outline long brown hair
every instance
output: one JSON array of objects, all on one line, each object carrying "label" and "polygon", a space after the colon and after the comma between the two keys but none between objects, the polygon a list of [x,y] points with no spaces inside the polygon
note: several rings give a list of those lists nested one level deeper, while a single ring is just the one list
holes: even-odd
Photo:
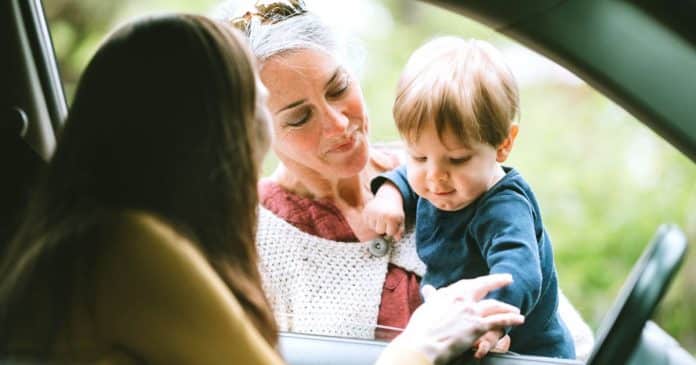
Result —
[{"label": "long brown hair", "polygon": [[231,28],[200,16],[188,15],[169,15],[143,19],[123,26],[108,38],[89,63],[81,79],[55,155],[36,190],[21,227],[0,261],[0,346],[8,344],[16,325],[14,320],[37,286],[50,288],[52,328],[46,338],[51,338],[66,322],[76,292],[75,269],[88,276],[99,249],[88,237],[95,227],[126,208],[148,211],[171,224],[198,245],[211,264],[240,302],[257,329],[272,346],[277,342],[276,324],[262,290],[254,241],[256,225],[257,185],[260,161],[268,145],[268,128],[258,105],[256,69],[243,37]]}]

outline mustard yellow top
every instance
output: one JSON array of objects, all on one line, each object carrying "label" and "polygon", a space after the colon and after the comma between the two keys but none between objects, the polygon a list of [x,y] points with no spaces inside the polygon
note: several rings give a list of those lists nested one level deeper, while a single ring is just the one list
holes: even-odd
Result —
[{"label": "mustard yellow top", "polygon": [[[71,321],[75,325],[70,333],[60,333],[61,338],[69,337],[70,345],[62,344],[55,349],[58,359],[109,365],[131,364],[141,361],[150,364],[191,364],[202,365],[225,364],[285,364],[276,351],[269,346],[248,320],[239,303],[194,244],[166,224],[149,214],[130,212],[125,214],[104,233],[103,252],[96,264],[96,284],[94,293],[81,293],[86,298],[93,298],[93,313],[85,308],[74,308]],[[431,364],[423,355],[395,344],[386,348],[379,361],[380,365],[399,364],[410,365]],[[31,334],[27,333],[23,340],[18,343],[31,343]],[[32,311],[40,310],[40,306],[30,305]]]},{"label": "mustard yellow top", "polygon": [[280,357],[265,341],[246,318],[241,306],[207,261],[191,242],[154,217],[140,213],[126,214],[124,219],[114,230],[114,235],[99,265],[99,272],[103,285],[98,285],[96,320],[100,333],[107,334],[106,339],[112,343],[119,344],[149,364],[282,364]]}]

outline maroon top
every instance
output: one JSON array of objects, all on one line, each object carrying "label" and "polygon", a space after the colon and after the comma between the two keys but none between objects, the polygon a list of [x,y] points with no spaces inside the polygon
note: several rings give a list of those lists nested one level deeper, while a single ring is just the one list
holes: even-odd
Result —
[{"label": "maroon top", "polygon": [[[276,183],[264,178],[259,185],[260,202],[264,207],[304,232],[330,240],[346,242],[354,242],[358,240],[339,209],[327,200],[314,200],[302,197],[289,192]],[[419,292],[419,277],[415,274],[390,263],[383,288],[378,318],[378,325],[404,328],[414,310],[423,302]],[[378,339],[392,339],[398,332],[381,329],[377,329],[375,335]]]}]

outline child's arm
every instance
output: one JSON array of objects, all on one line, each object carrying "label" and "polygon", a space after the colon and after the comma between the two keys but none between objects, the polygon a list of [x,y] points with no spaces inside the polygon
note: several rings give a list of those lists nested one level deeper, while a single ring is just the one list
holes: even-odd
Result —
[{"label": "child's arm", "polygon": [[403,208],[403,200],[400,192],[396,186],[392,183],[387,181],[383,183],[375,195],[374,199],[367,203],[363,211],[363,216],[367,225],[377,233],[381,235],[392,236],[395,240],[399,240],[402,236],[404,231],[404,224],[405,216]]},{"label": "child's arm", "polygon": [[[481,205],[478,210],[479,219],[472,225],[472,231],[480,246],[482,254],[490,269],[490,273],[510,273],[514,279],[514,284],[492,293],[487,297],[499,300],[518,307],[523,315],[529,314],[534,308],[538,302],[541,291],[542,281],[542,271],[532,209],[525,197],[511,193],[492,197]],[[474,343],[475,350],[474,357],[480,359],[495,348],[506,332],[499,330],[487,332]]]},{"label": "child's arm", "polygon": [[[473,235],[477,240],[483,256],[487,262],[491,273],[510,273],[514,279],[514,284],[492,293],[489,297],[518,307],[523,315],[527,315],[534,309],[540,298],[542,287],[542,270],[550,268],[542,268],[542,260],[535,230],[533,210],[527,199],[522,194],[508,193],[492,197],[481,205],[477,213],[479,217],[471,227]],[[553,265],[551,257],[544,257],[544,264]]]},{"label": "child's arm", "polygon": [[375,196],[364,208],[363,213],[366,224],[378,233],[392,237],[397,240],[403,237],[406,215],[413,216],[415,215],[417,196],[408,183],[405,165],[396,169],[378,176],[371,181],[371,189]]}]

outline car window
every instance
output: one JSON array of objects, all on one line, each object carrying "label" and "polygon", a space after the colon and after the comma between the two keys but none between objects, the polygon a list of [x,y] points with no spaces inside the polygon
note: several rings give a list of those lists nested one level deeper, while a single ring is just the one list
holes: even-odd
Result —
[{"label": "car window", "polygon": [[[541,206],[546,227],[552,239],[561,288],[594,329],[610,305],[634,262],[661,223],[673,222],[683,227],[692,240],[696,237],[696,165],[620,107],[567,70],[516,42],[475,21],[431,5],[405,0],[374,1],[370,0],[342,1],[308,0],[309,6],[360,41],[355,53],[364,55],[360,78],[371,120],[370,134],[373,142],[391,142],[399,138],[390,116],[396,82],[410,52],[432,36],[448,34],[487,40],[502,50],[519,84],[521,91],[521,131],[508,163],[520,170],[533,187]],[[49,1],[44,2],[66,93],[69,102],[80,73],[103,37],[118,24],[131,17],[165,11],[210,12],[219,2],[208,0],[132,0],[113,2],[79,0]],[[691,306],[696,302],[696,255],[692,249],[683,269],[658,310],[655,320],[691,352],[696,354],[696,314]],[[368,333],[374,332],[374,324],[357,320],[353,323],[343,324],[361,328]],[[270,155],[264,167],[266,174],[273,170],[278,161]],[[292,313],[279,313],[286,320],[292,320]]]}]

